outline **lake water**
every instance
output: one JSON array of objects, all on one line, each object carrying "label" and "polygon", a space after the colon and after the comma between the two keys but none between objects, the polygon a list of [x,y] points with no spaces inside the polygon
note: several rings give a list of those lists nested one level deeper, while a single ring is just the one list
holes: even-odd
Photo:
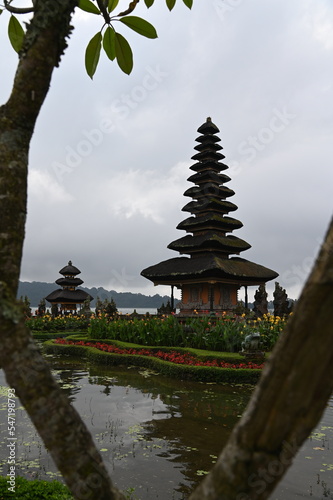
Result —
[{"label": "lake water", "polygon": [[[157,313],[157,308],[135,308],[131,307],[133,308],[118,308],[118,312],[121,314],[131,314],[135,311],[139,314],[145,314],[148,312],[149,314],[156,315]],[[31,307],[32,314],[35,315],[38,308],[39,307]],[[45,311],[49,314],[51,314],[51,310],[48,306]],[[90,311],[95,312],[95,308],[92,308]]]},{"label": "lake water", "polygon": [[[104,368],[88,366],[80,361],[49,358],[55,376],[80,413],[93,436],[115,483],[121,489],[133,488],[136,500],[166,500],[187,498],[189,493],[211,467],[228,437],[233,426],[241,416],[251,394],[252,388],[217,384],[185,382],[160,376],[150,371],[136,368]],[[331,400],[316,431],[308,438],[283,481],[271,498],[275,500],[291,500],[302,498],[313,500],[333,499],[333,404]],[[17,473],[28,478],[52,479],[60,476],[24,409],[20,407],[16,411],[17,423]],[[7,451],[5,446],[7,437],[6,388],[3,372],[0,372],[0,407],[4,418],[0,418],[0,453],[1,475],[7,475]]]}]

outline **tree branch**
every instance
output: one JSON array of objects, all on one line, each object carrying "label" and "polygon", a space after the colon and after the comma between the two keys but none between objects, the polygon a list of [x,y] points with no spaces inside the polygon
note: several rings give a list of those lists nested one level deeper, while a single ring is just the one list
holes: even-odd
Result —
[{"label": "tree branch", "polygon": [[114,487],[89,432],[63,392],[53,378],[49,366],[36,347],[22,317],[22,312],[16,304],[16,293],[20,269],[26,213],[28,152],[31,138],[39,112],[48,92],[53,71],[67,45],[66,40],[71,31],[71,16],[77,3],[77,0],[36,0],[34,16],[28,26],[23,45],[11,95],[7,103],[0,108],[0,267],[1,271],[0,292],[0,366],[4,369],[8,384],[14,388],[67,484],[77,499],[124,500],[124,496]]},{"label": "tree branch", "polygon": [[119,13],[116,17],[122,17],[127,15],[133,12],[135,8],[139,2],[139,0],[133,0],[132,3],[131,1],[127,10]]},{"label": "tree branch", "polygon": [[333,301],[333,218],[313,270],[297,303],[296,308],[265,367],[260,380],[251,398],[249,405],[238,424],[234,429],[228,442],[211,472],[191,496],[190,500],[222,500],[248,499],[263,500],[267,499],[290,465],[301,445],[319,421],[333,389],[333,349],[332,345]]},{"label": "tree branch", "polygon": [[25,14],[34,12],[34,8],[33,6],[24,8],[20,8],[11,6],[9,1],[8,0],[4,0],[4,5],[6,10],[12,13],[21,14]]},{"label": "tree branch", "polygon": [[97,3],[100,10],[103,15],[105,22],[109,25],[111,21],[110,16],[107,10],[106,6],[103,1],[104,0],[97,0]]}]

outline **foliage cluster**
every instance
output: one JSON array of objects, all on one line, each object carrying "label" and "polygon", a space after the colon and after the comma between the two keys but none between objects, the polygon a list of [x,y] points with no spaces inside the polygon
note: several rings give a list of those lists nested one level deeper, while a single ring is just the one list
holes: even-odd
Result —
[{"label": "foliage cluster", "polygon": [[68,488],[58,481],[54,481],[28,480],[18,476],[15,479],[15,494],[8,490],[7,477],[0,477],[0,500],[13,500],[13,498],[18,498],[21,500],[34,500],[38,499],[43,500],[72,500],[73,498]]},{"label": "foliage cluster", "polygon": [[[113,12],[118,8],[119,0],[78,0],[78,8],[94,16],[100,16],[102,27],[91,39],[86,47],[85,56],[85,65],[86,71],[90,78],[94,77],[99,61],[102,48],[110,62],[116,60],[119,67],[125,74],[130,74],[133,68],[133,55],[131,47],[128,41],[120,32],[116,31],[115,26],[118,23],[149,39],[153,39],[157,38],[157,32],[153,25],[141,17],[131,15],[139,2],[139,0],[134,0],[130,2],[128,8],[116,14]],[[8,28],[8,36],[13,49],[18,53],[22,50],[25,34],[25,30],[15,14],[29,14],[34,11],[34,7],[28,8],[18,8],[11,6],[11,1],[5,1],[5,9],[11,14],[9,19]],[[176,0],[166,0],[166,4],[169,10],[174,8]],[[155,0],[143,0],[148,9],[153,5]],[[190,10],[194,0],[183,0],[184,3]]]},{"label": "foliage cluster", "polygon": [[127,320],[119,319],[109,321],[107,316],[92,317],[88,329],[88,337],[96,339],[110,339],[152,346],[177,346],[228,352],[237,352],[241,350],[243,341],[248,334],[255,332],[260,332],[264,351],[271,350],[284,327],[286,320],[272,315],[266,315],[253,321],[247,322],[244,316],[238,317],[225,316],[220,318],[201,317],[188,319],[183,323],[173,316],[159,318],[153,317],[140,319],[136,318]]},{"label": "foliage cluster", "polygon": [[120,317],[112,317],[106,314],[100,314],[89,318],[83,315],[77,316],[72,315],[53,317],[49,315],[28,318],[26,322],[31,331],[38,332],[78,332],[87,331],[89,339],[107,340],[105,339],[139,344],[145,346],[175,346],[224,352],[239,352],[242,347],[242,343],[247,335],[256,332],[260,332],[263,351],[270,351],[284,328],[287,319],[268,314],[255,320],[247,320],[245,316],[224,316],[220,318],[201,317],[191,318],[181,321],[173,315],[163,317],[147,316],[142,318]]},{"label": "foliage cluster", "polygon": [[60,316],[53,317],[48,314],[42,316],[34,316],[26,320],[26,324],[31,331],[46,332],[74,331],[79,331],[86,330],[89,324],[89,320],[83,316],[76,316],[72,315]]}]

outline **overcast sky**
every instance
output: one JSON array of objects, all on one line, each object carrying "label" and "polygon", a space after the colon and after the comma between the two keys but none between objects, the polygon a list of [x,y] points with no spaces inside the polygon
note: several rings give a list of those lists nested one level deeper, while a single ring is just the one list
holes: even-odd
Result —
[{"label": "overcast sky", "polygon": [[[232,233],[253,245],[240,256],[279,272],[278,280],[291,298],[297,298],[312,265],[332,215],[333,157],[333,3],[329,0],[196,0],[191,12],[180,1],[170,14],[163,0],[157,0],[149,11],[141,1],[135,14],[144,17],[157,27],[158,40],[148,40],[122,26],[116,28],[132,43],[135,68],[129,77],[103,55],[93,81],[84,73],[84,47],[101,26],[100,18],[78,12],[75,18],[75,29],[60,67],[55,70],[50,90],[35,129],[30,152],[28,214],[21,280],[53,282],[59,277],[58,271],[71,259],[80,270],[85,286],[102,286],[110,290],[140,292],[148,295],[170,293],[169,287],[155,287],[139,274],[142,269],[179,254],[166,248],[169,243],[186,234],[175,227],[189,215],[180,209],[189,201],[182,193],[193,184],[188,182],[198,127],[210,116],[219,129],[231,181],[228,186],[236,192],[230,200],[238,206],[237,212],[231,213],[245,225]],[[6,37],[8,15],[0,18],[1,27],[0,99],[3,104],[8,98],[17,60]],[[274,282],[266,284],[271,298]]]}]

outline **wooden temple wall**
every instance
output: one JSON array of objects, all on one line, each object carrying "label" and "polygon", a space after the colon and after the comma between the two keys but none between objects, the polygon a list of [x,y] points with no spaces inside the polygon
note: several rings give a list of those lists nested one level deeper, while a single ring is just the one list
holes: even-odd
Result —
[{"label": "wooden temple wall", "polygon": [[[212,285],[208,283],[199,283],[197,284],[184,284],[182,287],[181,310],[182,314],[192,314],[194,311],[206,313],[211,310],[211,295]],[[230,311],[237,305],[237,299],[238,285],[226,285],[219,283],[215,283],[213,286],[214,301],[213,299],[213,310],[217,312]]]}]

